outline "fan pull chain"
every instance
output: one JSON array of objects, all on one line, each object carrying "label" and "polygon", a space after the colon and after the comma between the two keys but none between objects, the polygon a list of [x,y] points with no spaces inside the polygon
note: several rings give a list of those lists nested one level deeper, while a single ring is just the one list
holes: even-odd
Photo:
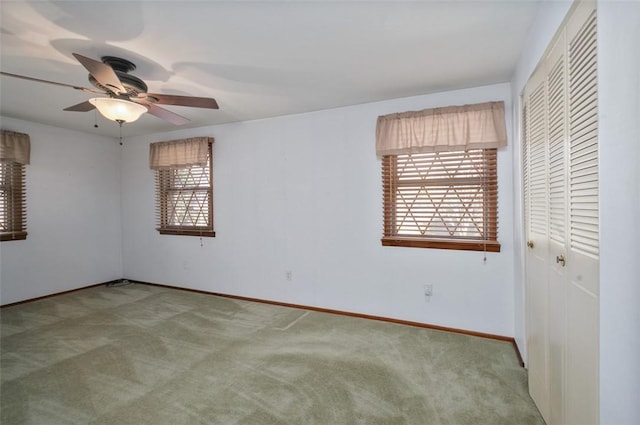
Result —
[{"label": "fan pull chain", "polygon": [[97,112],[95,108],[94,111],[94,128],[98,128],[99,127],[97,121]]},{"label": "fan pull chain", "polygon": [[119,143],[121,147],[123,145],[122,138],[122,125],[124,121],[120,120],[117,120],[117,121],[119,124]]}]

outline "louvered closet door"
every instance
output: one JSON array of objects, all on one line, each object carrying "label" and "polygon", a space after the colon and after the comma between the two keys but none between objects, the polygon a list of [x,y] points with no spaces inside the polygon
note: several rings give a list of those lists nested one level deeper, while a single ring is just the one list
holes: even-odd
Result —
[{"label": "louvered closet door", "polygon": [[547,135],[548,151],[548,184],[549,218],[548,284],[549,304],[549,397],[550,401],[549,424],[565,424],[564,380],[566,327],[566,262],[567,182],[567,96],[566,47],[564,33],[560,33],[545,60],[545,67],[547,90],[546,106],[548,117],[548,131]]},{"label": "louvered closet door", "polygon": [[529,391],[545,419],[549,418],[549,385],[548,354],[549,350],[548,319],[548,281],[547,277],[548,251],[547,148],[546,82],[543,68],[540,68],[530,79],[524,94],[525,104],[524,164],[525,226],[528,248],[525,255],[526,267],[526,284],[525,288],[527,315],[527,349],[529,380]]},{"label": "louvered closet door", "polygon": [[587,0],[574,4],[565,23],[554,38],[538,68],[525,87],[523,165],[526,236],[529,242],[525,257],[526,289],[527,350],[530,394],[549,425],[570,424],[580,425],[597,424],[599,417],[598,347],[599,333],[599,258],[597,68],[596,14],[594,1]]},{"label": "louvered closet door", "polygon": [[568,123],[569,141],[569,169],[568,178],[569,200],[569,244],[567,256],[568,291],[567,296],[566,387],[566,424],[593,424],[598,422],[599,411],[598,407],[599,297],[599,238],[598,149],[597,72],[596,6],[585,3],[575,13],[567,26],[568,51],[569,97]]}]

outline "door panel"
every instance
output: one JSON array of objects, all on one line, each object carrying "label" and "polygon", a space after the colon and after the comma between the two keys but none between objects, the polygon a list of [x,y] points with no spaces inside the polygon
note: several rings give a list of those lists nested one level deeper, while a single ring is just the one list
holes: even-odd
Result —
[{"label": "door panel", "polygon": [[566,424],[571,425],[582,425],[597,424],[599,412],[598,401],[598,330],[599,326],[598,319],[598,298],[584,290],[572,281],[568,288],[567,316],[569,319],[567,325],[567,337],[566,348],[567,352],[566,375]]},{"label": "door panel", "polygon": [[548,322],[548,281],[546,273],[548,253],[547,160],[546,131],[547,126],[546,105],[546,88],[544,73],[540,69],[532,78],[531,89],[525,92],[526,130],[525,138],[526,166],[525,195],[526,221],[525,225],[528,244],[528,248],[525,255],[527,311],[527,343],[529,382],[529,391],[545,419],[549,417],[549,385],[548,355],[549,351]]},{"label": "door panel", "polygon": [[599,375],[598,371],[599,347],[599,210],[597,76],[596,11],[586,3],[579,7],[567,25],[568,53],[569,96],[568,126],[569,136],[569,171],[568,175],[569,201],[569,248],[567,258],[568,276],[566,362],[566,419],[568,424],[585,425],[598,423],[599,415]]},{"label": "door panel", "polygon": [[549,185],[548,189],[549,207],[549,255],[548,259],[549,299],[549,372],[550,424],[563,424],[565,420],[565,385],[564,381],[566,328],[566,260],[562,261],[566,255],[567,189],[567,98],[566,45],[563,33],[557,39],[546,58],[545,68],[548,90],[547,102],[548,120],[548,141]]}]

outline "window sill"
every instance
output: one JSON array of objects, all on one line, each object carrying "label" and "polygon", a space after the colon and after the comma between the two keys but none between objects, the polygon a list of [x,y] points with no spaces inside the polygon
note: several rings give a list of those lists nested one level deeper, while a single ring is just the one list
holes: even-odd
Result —
[{"label": "window sill", "polygon": [[5,233],[0,233],[0,241],[26,240],[27,238],[27,232],[9,232]]},{"label": "window sill", "polygon": [[175,229],[164,229],[159,228],[155,229],[161,234],[166,235],[177,235],[186,236],[207,237],[215,237],[215,231],[209,230],[197,230]]},{"label": "window sill", "polygon": [[489,252],[500,252],[500,244],[495,241],[461,240],[433,239],[429,239],[405,237],[386,237],[381,239],[382,246],[395,246],[417,248],[443,249],[458,250],[484,251]]}]

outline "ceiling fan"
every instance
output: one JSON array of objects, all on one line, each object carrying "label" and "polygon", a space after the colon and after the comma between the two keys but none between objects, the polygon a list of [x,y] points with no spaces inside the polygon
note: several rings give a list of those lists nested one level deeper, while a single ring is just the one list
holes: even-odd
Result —
[{"label": "ceiling fan", "polygon": [[86,112],[96,109],[106,118],[119,123],[133,122],[146,112],[170,123],[177,125],[185,124],[191,120],[157,105],[171,105],[215,109],[219,108],[215,99],[211,98],[148,93],[146,84],[140,78],[128,73],[136,69],[136,65],[126,59],[110,56],[104,56],[98,61],[73,52],[74,57],[89,71],[89,80],[96,89],[77,86],[4,72],[0,71],[1,75],[71,88],[93,94],[104,95],[108,97],[96,97],[64,109],[66,111]]}]

